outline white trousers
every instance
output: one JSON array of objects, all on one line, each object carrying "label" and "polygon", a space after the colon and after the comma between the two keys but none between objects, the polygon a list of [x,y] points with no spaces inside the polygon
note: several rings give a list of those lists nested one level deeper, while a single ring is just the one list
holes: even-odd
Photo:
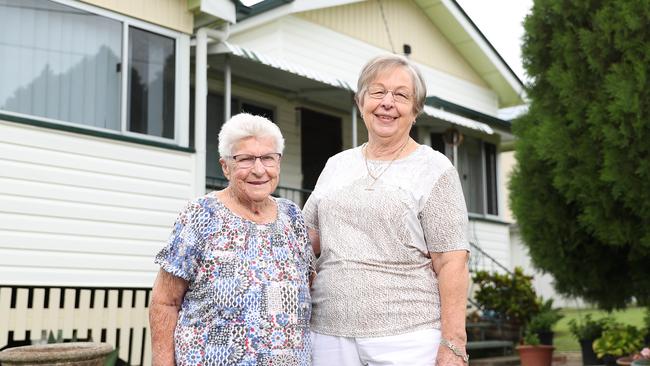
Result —
[{"label": "white trousers", "polygon": [[434,366],[441,336],[440,331],[435,329],[427,329],[394,336],[374,337],[343,337],[324,335],[312,331],[313,366],[383,366],[387,365],[414,366]]}]

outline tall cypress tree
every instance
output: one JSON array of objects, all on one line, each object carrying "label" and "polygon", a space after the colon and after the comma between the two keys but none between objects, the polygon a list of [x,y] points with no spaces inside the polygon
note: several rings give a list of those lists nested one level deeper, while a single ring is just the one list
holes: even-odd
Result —
[{"label": "tall cypress tree", "polygon": [[513,129],[518,138],[516,145],[517,166],[511,178],[511,205],[534,264],[555,277],[557,290],[567,295],[580,296],[607,309],[622,307],[634,298],[644,303],[650,302],[650,26],[650,0],[535,0],[531,13],[526,19],[523,49],[524,65],[532,81],[528,84],[529,112],[514,122]]}]

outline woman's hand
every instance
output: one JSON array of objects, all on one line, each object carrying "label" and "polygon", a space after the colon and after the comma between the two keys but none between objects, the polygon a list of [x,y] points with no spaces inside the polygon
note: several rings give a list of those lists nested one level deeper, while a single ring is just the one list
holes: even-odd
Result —
[{"label": "woman's hand", "polygon": [[[451,349],[444,345],[440,345],[437,355],[436,360],[436,365],[441,366],[468,366],[461,357],[453,353]],[[463,346],[462,352],[466,352]]]}]

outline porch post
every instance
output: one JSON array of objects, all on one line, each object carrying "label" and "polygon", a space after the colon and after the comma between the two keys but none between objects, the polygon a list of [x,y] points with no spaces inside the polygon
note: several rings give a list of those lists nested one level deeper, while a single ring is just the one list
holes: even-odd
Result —
[{"label": "porch post", "polygon": [[207,90],[207,33],[203,27],[196,32],[195,69],[195,139],[194,143],[195,149],[195,196],[201,196],[205,194],[206,188],[206,140]]},{"label": "porch post", "polygon": [[226,53],[224,63],[224,122],[228,121],[231,117],[231,74],[230,55]]},{"label": "porch post", "polygon": [[[225,29],[221,31],[208,28],[200,28],[196,33],[195,72],[195,151],[196,160],[195,161],[195,185],[194,190],[195,196],[200,196],[205,194],[206,188],[206,136],[207,124],[206,120],[207,112],[207,96],[208,92],[207,83],[207,48],[208,38],[212,38],[219,43],[225,41],[229,34],[229,24],[226,22]],[[229,108],[229,102],[226,107]]]}]

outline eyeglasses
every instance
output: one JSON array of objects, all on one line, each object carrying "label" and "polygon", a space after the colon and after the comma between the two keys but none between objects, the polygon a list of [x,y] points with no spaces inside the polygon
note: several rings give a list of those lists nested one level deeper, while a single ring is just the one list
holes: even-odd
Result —
[{"label": "eyeglasses", "polygon": [[237,167],[246,169],[253,167],[258,158],[264,167],[275,167],[278,165],[282,155],[279,153],[270,153],[265,155],[257,156],[249,154],[240,154],[229,157],[234,160],[237,166]]},{"label": "eyeglasses", "polygon": [[383,87],[379,86],[372,86],[367,89],[368,96],[374,99],[383,99],[389,92],[393,95],[393,100],[398,103],[410,103],[412,96],[407,89],[403,88],[394,90],[388,90]]}]

